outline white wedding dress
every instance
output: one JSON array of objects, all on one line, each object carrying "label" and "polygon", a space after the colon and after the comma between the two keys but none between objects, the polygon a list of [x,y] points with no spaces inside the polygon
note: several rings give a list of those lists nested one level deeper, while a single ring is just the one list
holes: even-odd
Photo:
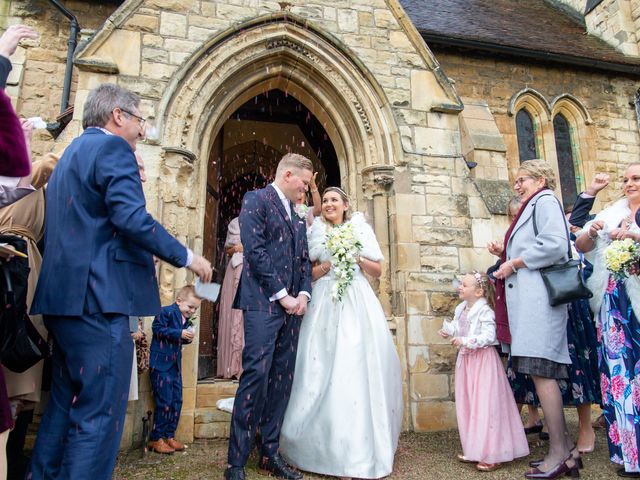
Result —
[{"label": "white wedding dress", "polygon": [[[367,280],[358,269],[341,302],[334,303],[330,292],[335,281],[332,271],[319,279],[313,284],[312,298],[301,326],[292,391],[281,431],[280,450],[285,459],[299,469],[328,475],[361,478],[381,478],[391,473],[402,421],[403,405],[400,362],[381,305]],[[361,214],[355,213],[351,221],[356,235],[363,245],[362,256],[375,261],[382,261],[383,257],[373,231]],[[316,218],[308,233],[310,260],[323,262],[331,258],[325,245],[327,225],[321,218]]]}]

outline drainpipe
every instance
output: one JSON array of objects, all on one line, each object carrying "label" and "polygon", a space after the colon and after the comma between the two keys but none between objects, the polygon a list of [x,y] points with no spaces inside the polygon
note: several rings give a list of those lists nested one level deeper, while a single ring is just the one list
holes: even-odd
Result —
[{"label": "drainpipe", "polygon": [[72,77],[73,63],[73,58],[77,44],[77,38],[80,28],[77,18],[57,0],[49,0],[62,14],[70,20],[70,30],[65,73],[61,103],[61,113],[66,111],[69,105],[69,101]]}]

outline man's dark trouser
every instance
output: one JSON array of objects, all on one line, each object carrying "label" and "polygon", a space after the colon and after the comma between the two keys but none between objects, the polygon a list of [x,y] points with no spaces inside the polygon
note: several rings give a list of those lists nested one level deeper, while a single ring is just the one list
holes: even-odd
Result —
[{"label": "man's dark trouser", "polygon": [[254,442],[257,428],[260,428],[262,443],[262,455],[271,456],[278,452],[280,430],[289,399],[295,367],[296,356],[301,317],[288,315],[280,312],[276,313],[253,311],[244,311],[245,346],[243,352],[243,371],[235,398],[228,452],[228,463],[233,466],[243,467],[246,463]]},{"label": "man's dark trouser", "polygon": [[95,313],[78,316],[44,316],[45,324],[54,341],[51,395],[40,425],[32,457],[30,478],[34,480],[68,479],[106,480],[111,478],[122,433],[126,411],[133,353],[128,315]]}]

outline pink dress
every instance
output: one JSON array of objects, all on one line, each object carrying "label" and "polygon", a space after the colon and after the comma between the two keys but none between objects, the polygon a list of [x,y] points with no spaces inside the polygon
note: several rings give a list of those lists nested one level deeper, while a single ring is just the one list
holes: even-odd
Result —
[{"label": "pink dress", "polygon": [[[504,463],[529,454],[528,443],[510,386],[498,354],[493,345],[484,348],[474,349],[462,348],[458,355],[455,374],[455,390],[457,422],[464,456],[469,460],[488,463]],[[459,337],[467,336],[469,331],[469,323],[466,309],[458,319]]]},{"label": "pink dress", "polygon": [[[242,271],[243,261],[242,253],[234,253],[229,260],[223,281],[220,297],[217,351],[217,376],[224,378],[239,378],[242,372],[242,352],[244,344],[243,312],[232,307]],[[225,248],[240,244],[240,230],[237,216],[229,223]]]}]

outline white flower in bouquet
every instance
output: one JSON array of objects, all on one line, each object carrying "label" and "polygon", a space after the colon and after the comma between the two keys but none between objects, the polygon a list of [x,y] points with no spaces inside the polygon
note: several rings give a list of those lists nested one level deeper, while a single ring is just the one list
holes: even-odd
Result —
[{"label": "white flower in bouquet", "polygon": [[336,280],[332,290],[332,298],[334,302],[341,301],[344,294],[348,286],[352,283],[355,270],[356,258],[362,249],[362,244],[356,237],[353,231],[353,227],[351,223],[346,223],[334,227],[327,233],[326,240],[326,246],[332,256],[332,261],[334,273]]},{"label": "white flower in bouquet", "polygon": [[616,240],[610,243],[606,248],[604,252],[604,256],[606,268],[610,271],[616,281],[620,281],[625,279],[631,274],[635,273],[640,256],[640,249],[637,244],[632,239],[628,238],[623,240]]}]

